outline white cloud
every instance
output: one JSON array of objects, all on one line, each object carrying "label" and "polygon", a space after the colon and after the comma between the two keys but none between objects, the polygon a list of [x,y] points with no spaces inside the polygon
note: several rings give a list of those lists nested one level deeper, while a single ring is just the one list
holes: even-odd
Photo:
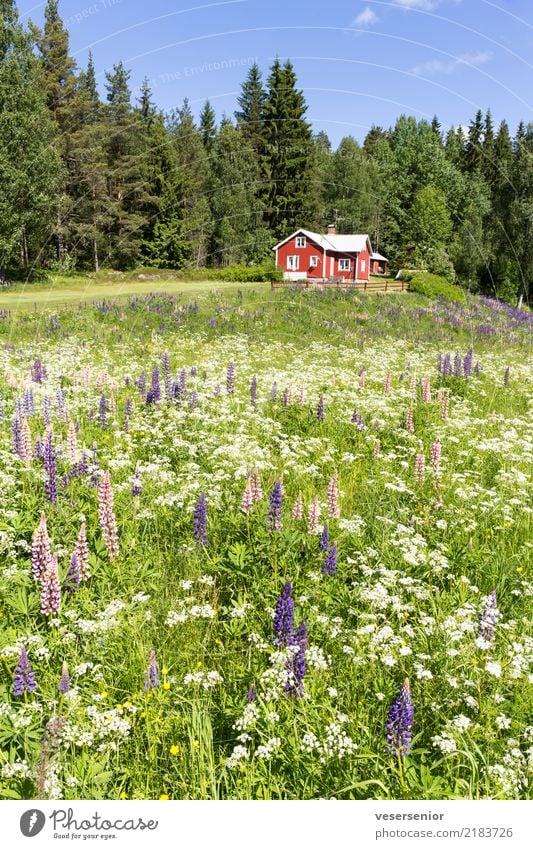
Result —
[{"label": "white cloud", "polygon": [[353,26],[370,26],[378,22],[379,19],[375,13],[367,6],[355,19],[353,22]]},{"label": "white cloud", "polygon": [[463,65],[470,66],[480,66],[488,62],[492,58],[493,54],[487,51],[477,51],[475,52],[467,52],[450,60],[436,59],[417,65],[411,69],[412,74],[420,75],[451,74],[458,68]]},{"label": "white cloud", "polygon": [[407,9],[413,9],[432,10],[436,8],[438,4],[439,0],[393,0],[396,6],[400,6]]}]

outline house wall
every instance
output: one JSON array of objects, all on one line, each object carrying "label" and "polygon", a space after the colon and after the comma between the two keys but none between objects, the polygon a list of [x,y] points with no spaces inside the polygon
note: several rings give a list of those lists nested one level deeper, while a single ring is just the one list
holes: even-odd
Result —
[{"label": "house wall", "polygon": [[358,273],[357,280],[368,280],[370,272],[370,256],[368,251],[366,248],[359,254],[358,269]]},{"label": "house wall", "polygon": [[[293,239],[281,246],[278,250],[277,262],[280,269],[288,273],[288,256],[295,255],[299,256],[299,267],[297,272],[290,272],[292,279],[306,278],[313,279],[318,279],[323,277],[323,251],[321,247],[307,239],[305,248],[296,248],[296,236]],[[311,267],[311,256],[318,256],[318,264],[316,268]],[[329,274],[326,268],[326,276]]]}]

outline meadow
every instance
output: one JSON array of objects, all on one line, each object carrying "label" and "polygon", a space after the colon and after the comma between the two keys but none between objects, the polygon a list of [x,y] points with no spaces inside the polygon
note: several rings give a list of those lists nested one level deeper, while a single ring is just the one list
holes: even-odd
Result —
[{"label": "meadow", "polygon": [[54,306],[44,293],[36,309],[19,309],[12,293],[0,293],[0,796],[5,799],[528,799],[533,764],[531,599],[532,313],[472,296],[462,305],[415,295],[359,296],[350,292],[272,291],[266,286],[197,284],[196,289],[130,294],[78,306],[79,292]]}]

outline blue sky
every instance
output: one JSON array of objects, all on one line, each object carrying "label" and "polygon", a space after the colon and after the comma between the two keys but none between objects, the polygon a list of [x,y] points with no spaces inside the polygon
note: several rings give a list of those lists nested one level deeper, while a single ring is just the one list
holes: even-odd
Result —
[{"label": "blue sky", "polygon": [[[187,95],[197,114],[208,97],[219,115],[234,112],[241,82],[253,60],[266,72],[275,55],[292,59],[309,105],[308,116],[316,131],[325,129],[334,144],[349,133],[362,140],[372,123],[388,127],[402,111],[429,120],[436,112],[445,130],[449,125],[467,124],[477,109],[491,108],[496,123],[505,117],[513,132],[519,120],[533,121],[533,3],[526,0],[329,0],[149,0],[61,0],[60,9],[71,35],[71,50],[79,65],[85,66],[89,49],[93,49],[100,87],[106,70],[121,58],[132,71],[131,86],[136,89],[145,75],[149,78],[157,104],[167,111],[179,105]],[[42,22],[45,2],[18,0],[22,21]]]}]

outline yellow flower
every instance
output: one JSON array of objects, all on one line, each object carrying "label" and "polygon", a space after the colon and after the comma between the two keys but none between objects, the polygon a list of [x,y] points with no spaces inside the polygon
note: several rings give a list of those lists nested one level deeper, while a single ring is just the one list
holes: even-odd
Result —
[{"label": "yellow flower", "polygon": [[203,664],[202,665],[202,661],[198,661],[197,664],[197,668],[201,668]]},{"label": "yellow flower", "polygon": [[141,718],[146,718],[147,716],[147,715],[146,711],[143,711],[140,715]]},{"label": "yellow flower", "polygon": [[161,800],[169,800],[169,796],[166,794],[161,794],[159,798]]},{"label": "yellow flower", "polygon": [[163,685],[163,689],[165,690],[169,690],[171,685],[167,682],[166,681]]},{"label": "yellow flower", "polygon": [[179,755],[181,750],[179,745],[175,744],[170,747],[170,754],[174,756],[175,756]]},{"label": "yellow flower", "polygon": [[198,749],[200,745],[198,740],[194,739],[192,742],[192,746],[194,749]]},{"label": "yellow flower", "polygon": [[133,704],[129,701],[128,701],[124,703],[124,708],[129,709],[132,705]]},{"label": "yellow flower", "polygon": [[216,639],[215,642],[216,645],[218,646],[222,646],[222,641],[220,639]]},{"label": "yellow flower", "polygon": [[108,697],[108,695],[107,691],[102,691],[100,694],[103,699],[104,697],[104,699]]},{"label": "yellow flower", "polygon": [[120,794],[119,798],[122,800],[124,800],[128,798],[126,793],[124,792],[126,791],[122,791]]},{"label": "yellow flower", "polygon": [[168,669],[167,667],[163,667],[162,670],[162,675],[164,676],[168,675],[169,670]]},{"label": "yellow flower", "polygon": [[116,710],[120,710],[119,711],[123,710],[123,705],[121,704],[116,704]]},{"label": "yellow flower", "polygon": [[524,568],[520,566],[518,568],[517,566],[517,570],[516,568],[517,573],[522,573],[524,570]]}]

